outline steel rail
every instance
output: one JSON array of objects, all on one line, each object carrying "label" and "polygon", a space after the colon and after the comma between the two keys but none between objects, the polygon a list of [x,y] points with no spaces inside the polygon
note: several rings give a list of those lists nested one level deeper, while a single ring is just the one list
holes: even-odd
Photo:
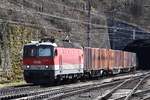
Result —
[{"label": "steel rail", "polygon": [[37,90],[41,87],[39,86],[28,86],[26,87],[20,87],[14,88],[2,89],[0,92],[0,99],[4,99],[11,98],[18,97],[18,95],[23,95],[21,96],[25,95],[26,92]]},{"label": "steel rail", "polygon": [[[133,77],[129,79],[127,79],[117,86],[108,92],[101,96],[96,97],[94,100],[106,100],[112,96],[112,94],[122,86],[128,82],[136,79],[134,78],[133,80]],[[140,78],[139,76],[138,78]]]},{"label": "steel rail", "polygon": [[[36,96],[38,99],[38,95],[43,96],[45,95],[43,94],[49,93],[49,95],[54,96],[55,94],[55,97],[53,98],[61,97],[65,97],[62,95],[67,95],[71,94],[70,95],[74,94],[83,93],[85,91],[86,91],[99,88],[108,86],[114,84],[116,84],[120,82],[120,83],[123,82],[124,79],[127,79],[131,77],[131,76],[126,77],[120,78],[119,79],[116,77],[118,79],[113,78],[110,82],[112,83],[106,83],[103,81],[97,81],[93,83],[93,82],[87,85],[87,83],[85,86],[85,84],[78,86],[72,86],[71,84],[71,87],[68,87],[68,84],[67,86],[59,87],[59,90],[58,88],[54,88],[52,89],[51,87],[46,89],[44,88],[40,88],[36,89],[36,92],[34,88],[30,87],[30,90],[22,91],[24,90],[18,92],[12,91],[13,92],[11,95],[11,92],[7,95],[0,96],[0,99],[10,99],[23,98],[21,97],[28,98],[34,98]],[[134,75],[132,75],[132,77],[139,77],[146,74],[147,72],[139,74],[138,73]],[[58,97],[58,94],[62,94],[60,95]],[[57,97],[56,95],[57,94]]]},{"label": "steel rail", "polygon": [[0,97],[5,95],[9,95],[21,92],[29,90],[34,90],[39,88],[41,86],[27,86],[25,87],[16,87],[14,88],[12,87],[0,90]]},{"label": "steel rail", "polygon": [[[96,97],[95,100],[106,100],[111,97],[114,92],[118,90],[121,86],[125,85],[127,82],[141,78],[141,76],[138,77],[134,78],[136,77],[131,77],[131,78],[126,80],[120,84],[119,85],[108,92],[101,96]],[[128,98],[134,93],[137,88],[143,81],[146,77],[150,76],[149,74],[150,74],[150,73],[147,73],[145,74],[141,75],[145,77],[143,79],[142,77],[142,81],[141,79],[139,83],[138,81],[138,83],[134,89],[132,89],[134,90],[129,93],[129,96],[126,97]],[[127,98],[126,100],[128,100]],[[147,76],[145,76],[145,75],[146,75]]]},{"label": "steel rail", "polygon": [[129,100],[132,96],[133,94],[142,83],[146,78],[150,76],[150,74],[147,75],[141,79],[138,83],[132,90],[131,92],[130,90],[130,92],[126,97],[124,100]]},{"label": "steel rail", "polygon": [[[150,89],[145,89],[147,90],[138,91],[132,94],[133,96],[136,95],[140,95],[150,92]],[[122,99],[126,98],[126,96],[123,96],[118,98],[112,99],[115,100],[124,100]],[[149,97],[145,97],[145,99],[147,98]]]},{"label": "steel rail", "polygon": [[113,83],[108,83],[97,85],[86,86],[86,87],[75,88],[69,91],[61,91],[63,92],[59,95],[56,95],[55,97],[55,95],[51,97],[46,98],[46,99],[51,100],[63,98],[78,94],[86,92],[92,90],[99,88],[104,88],[102,87],[110,86],[118,84],[122,82],[122,79],[121,81],[111,82]]},{"label": "steel rail", "polygon": [[[26,87],[23,87],[19,88],[21,87],[17,88],[9,87],[10,88],[7,87],[5,88],[0,90],[0,95],[1,93],[0,98],[0,99],[3,98],[14,98],[20,96],[18,95],[25,96],[29,96],[29,94],[25,92],[28,92],[26,91],[25,90],[29,89]],[[122,78],[114,77],[110,79],[113,79],[111,80],[109,81],[121,80]],[[29,88],[30,93],[33,94],[31,91],[33,90],[31,89],[35,89],[33,87],[29,87]],[[106,81],[101,80],[101,84],[105,82]],[[44,92],[42,91],[38,91],[40,92],[36,94],[39,94]],[[122,77],[124,78],[123,79],[130,77],[130,76],[126,77]],[[99,82],[97,81],[93,81],[97,83]],[[20,92],[15,92],[18,90]],[[96,83],[91,83],[94,84]],[[69,84],[72,85],[74,84]],[[27,88],[27,89],[23,89],[26,88]]]},{"label": "steel rail", "polygon": [[150,96],[147,96],[142,99],[143,100],[150,100]]},{"label": "steel rail", "polygon": [[58,89],[58,90],[53,92],[49,90],[37,95],[38,94],[31,94],[31,96],[25,97],[18,99],[18,100],[33,99],[41,99],[41,97],[45,98],[46,96],[46,99],[55,99],[62,98],[76,94],[85,92],[93,89],[100,88],[107,86],[109,86],[117,84],[122,82],[124,80],[121,80],[113,82],[110,83],[106,83],[94,84],[83,86],[76,87],[72,87],[67,89],[68,88]]},{"label": "steel rail", "polygon": [[[53,99],[57,100],[55,99],[65,98],[70,96],[75,95],[86,92],[92,90],[99,88],[107,87],[108,86],[117,85],[123,82],[124,82],[124,80],[120,80],[118,81],[117,81],[109,83],[100,84],[99,86],[99,84],[95,85],[88,86],[75,88],[62,90],[61,92],[60,90],[58,94],[57,92],[54,96],[54,94],[52,95],[49,93],[44,93],[40,95],[33,96],[33,95],[29,97],[26,97],[18,100],[31,99],[41,99],[45,98],[43,99],[50,100],[55,100]],[[141,74],[143,75],[135,76],[131,77],[133,78],[135,78],[130,80],[134,80],[136,78],[140,78],[144,75],[146,74]],[[43,98],[41,98],[42,96]]]}]

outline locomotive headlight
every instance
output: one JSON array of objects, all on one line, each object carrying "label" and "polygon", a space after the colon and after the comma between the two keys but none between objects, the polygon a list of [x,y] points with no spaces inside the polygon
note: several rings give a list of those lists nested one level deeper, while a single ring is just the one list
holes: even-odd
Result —
[{"label": "locomotive headlight", "polygon": [[47,68],[48,68],[48,65],[44,66]]},{"label": "locomotive headlight", "polygon": [[28,65],[25,67],[30,68],[30,66]]}]

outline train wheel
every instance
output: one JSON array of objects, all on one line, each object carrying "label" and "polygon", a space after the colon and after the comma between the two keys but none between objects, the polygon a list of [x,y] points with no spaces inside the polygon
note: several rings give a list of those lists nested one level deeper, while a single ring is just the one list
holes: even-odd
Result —
[{"label": "train wheel", "polygon": [[109,77],[110,76],[113,76],[114,75],[112,70],[108,72]]},{"label": "train wheel", "polygon": [[104,77],[108,76],[108,72],[104,70],[102,73],[103,78]]},{"label": "train wheel", "polygon": [[24,74],[24,79],[26,83],[32,83],[30,78],[25,75]]},{"label": "train wheel", "polygon": [[61,76],[57,76],[57,80],[56,78],[54,83],[57,85],[60,85],[62,83],[62,79]]}]

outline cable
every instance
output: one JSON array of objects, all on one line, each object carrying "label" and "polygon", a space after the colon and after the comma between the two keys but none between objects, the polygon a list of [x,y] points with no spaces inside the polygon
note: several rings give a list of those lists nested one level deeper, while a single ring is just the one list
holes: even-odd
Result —
[{"label": "cable", "polygon": [[[67,17],[63,17],[55,15],[45,13],[41,12],[34,12],[36,11],[33,12],[32,10],[32,14],[36,15],[47,16],[54,18],[61,19],[73,22],[76,22],[82,24],[88,25],[89,24],[95,27],[103,29],[109,28],[114,29],[120,29],[130,31],[134,30],[132,28],[132,30],[128,28],[112,27],[110,27],[96,24],[85,22],[81,20],[72,19]],[[10,8],[7,7],[7,8],[3,6],[0,4],[0,7],[8,10],[13,10],[27,14],[25,13],[31,13],[29,10],[24,11],[26,10],[21,10]],[[142,31],[137,31],[136,29],[136,32],[144,32]]]},{"label": "cable", "polygon": [[[7,22],[12,24],[21,25],[34,28],[44,28],[40,26],[39,26],[36,24],[27,23],[23,22],[24,23],[20,22],[14,21],[6,19],[0,19],[0,22]],[[62,30],[51,27],[45,27],[48,29],[53,30],[62,31]]]},{"label": "cable", "polygon": [[[80,11],[88,13],[88,11],[75,8],[71,7],[58,3],[51,2],[51,3],[59,6],[63,6],[71,9]],[[125,23],[132,25],[137,27],[137,25],[133,23],[131,23],[118,19],[115,18],[115,20],[124,22]],[[102,16],[107,18],[111,18],[109,17],[108,17],[103,14],[97,14],[93,12],[91,12],[91,14],[96,15],[102,17]],[[127,15],[125,16],[130,15],[122,12],[117,11],[117,13]],[[36,4],[38,3],[33,2],[32,3]],[[31,1],[27,1],[30,2],[31,4]],[[131,18],[131,15],[130,16]]]},{"label": "cable", "polygon": [[[32,28],[43,28],[40,26],[37,25],[37,24],[31,24],[31,23],[22,23],[22,22],[16,22],[17,21],[7,20],[7,19],[0,19],[0,22],[8,22],[9,23],[18,25],[19,24],[19,25],[28,26],[28,27],[32,27]],[[47,29],[50,29],[50,30],[55,30],[55,31],[58,31],[61,32],[62,30],[51,27],[46,27]],[[103,34],[103,35],[111,35],[111,34],[117,34],[117,33],[99,33],[99,34]],[[81,33],[81,32],[71,32],[71,33],[76,33],[77,34],[77,33]],[[136,36],[136,38],[139,36]],[[83,33],[85,33],[84,31]],[[92,32],[93,34],[94,32]],[[140,35],[139,37],[141,37]],[[120,32],[119,33],[120,33]],[[140,34],[141,35],[141,34]],[[143,34],[142,35],[143,35]],[[132,35],[131,35],[132,36]]]},{"label": "cable", "polygon": [[[78,8],[71,7],[59,3],[54,3],[54,2],[50,1],[51,4],[53,4],[53,5],[61,6],[72,10],[76,10],[82,12],[88,13],[88,11],[85,10],[79,9]],[[34,5],[36,5],[36,6],[41,6],[34,2],[31,1],[27,1],[25,0],[26,2],[30,2],[31,4],[34,3]],[[91,14],[100,16],[100,15],[93,12],[92,10]],[[12,1],[9,1],[10,3],[12,3]],[[21,5],[20,6],[23,5],[23,4],[20,3]],[[105,16],[101,14],[101,16]],[[18,2],[19,3],[19,2]]]}]

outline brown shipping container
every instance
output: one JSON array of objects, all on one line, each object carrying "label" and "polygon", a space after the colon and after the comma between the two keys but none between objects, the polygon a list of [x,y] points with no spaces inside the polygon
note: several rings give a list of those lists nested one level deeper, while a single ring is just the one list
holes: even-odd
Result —
[{"label": "brown shipping container", "polygon": [[122,62],[122,57],[123,59],[122,52],[123,51],[118,51],[118,59],[117,60],[118,64],[118,68],[121,69],[123,65]]},{"label": "brown shipping container", "polygon": [[112,67],[115,68],[115,50],[113,50],[113,54],[111,60],[112,58],[113,63],[112,61]]},{"label": "brown shipping container", "polygon": [[131,69],[132,65],[132,57],[133,53],[129,53],[130,57],[129,58],[129,66]]},{"label": "brown shipping container", "polygon": [[108,60],[109,55],[108,54],[108,50],[106,49],[101,49],[101,60],[100,58],[101,62],[101,65],[103,69],[108,70],[108,63],[109,65]]},{"label": "brown shipping container", "polygon": [[131,68],[131,60],[132,62],[131,55],[132,53],[128,52],[128,67]]},{"label": "brown shipping container", "polygon": [[118,55],[118,51],[117,51],[115,52],[114,53],[114,68],[117,68],[117,63],[118,65],[117,61],[118,57],[117,53]]},{"label": "brown shipping container", "polygon": [[121,59],[122,61],[121,56],[121,51],[117,50],[115,53],[115,67],[118,69],[120,69],[122,65],[122,63]]},{"label": "brown shipping container", "polygon": [[[92,65],[90,69],[91,70],[98,70],[102,69],[101,64],[102,61],[105,65],[106,62],[101,60],[101,59],[100,55],[103,54],[104,57],[106,55],[105,51],[106,53],[106,50],[103,51],[105,52],[101,53],[99,48],[93,48],[91,49],[92,55],[92,60],[91,58]],[[105,68],[105,67],[104,66],[104,68]]]},{"label": "brown shipping container", "polygon": [[105,61],[105,57],[104,53],[105,49],[100,48],[99,51],[99,62],[100,66],[99,64],[100,68],[101,69],[105,69],[106,68],[105,63],[104,59]]},{"label": "brown shipping container", "polygon": [[95,70],[96,65],[95,67],[96,60],[96,57],[95,50],[96,52],[95,48],[93,48],[91,49],[92,55],[92,60],[91,58],[92,63],[91,61],[92,64],[91,69],[94,70]]},{"label": "brown shipping container", "polygon": [[129,69],[131,66],[131,60],[132,62],[131,58],[131,54],[133,53],[129,52],[128,51],[127,63],[127,68]]},{"label": "brown shipping container", "polygon": [[124,52],[122,51],[120,51],[120,68],[123,69],[124,67]]},{"label": "brown shipping container", "polygon": [[108,56],[108,61],[109,65],[107,66],[109,66],[109,70],[111,70],[115,68],[115,50],[108,49],[110,50],[108,51],[109,53],[108,54],[109,58]]},{"label": "brown shipping container", "polygon": [[95,51],[95,69],[97,70],[101,69],[100,62],[100,60],[99,57],[100,59],[99,55],[100,51],[99,53],[99,48],[96,48]]},{"label": "brown shipping container", "polygon": [[135,63],[137,62],[133,60],[136,58],[136,54],[135,56],[134,53],[128,52],[124,52],[124,68],[128,69],[132,67],[133,67],[133,63]]},{"label": "brown shipping container", "polygon": [[[109,50],[107,49],[91,48],[84,48],[84,60],[85,70],[98,70],[103,69],[108,70],[109,62],[108,63],[109,59]],[[110,64],[111,65],[115,62],[111,61]],[[114,55],[112,54],[111,54],[112,56]]]},{"label": "brown shipping container", "polygon": [[128,52],[124,52],[124,68],[128,68]]},{"label": "brown shipping container", "polygon": [[128,61],[128,67],[131,68],[132,55],[131,54],[133,53],[129,52],[127,53],[129,54]]},{"label": "brown shipping container", "polygon": [[134,53],[132,53],[132,67],[136,67],[136,54]]}]

